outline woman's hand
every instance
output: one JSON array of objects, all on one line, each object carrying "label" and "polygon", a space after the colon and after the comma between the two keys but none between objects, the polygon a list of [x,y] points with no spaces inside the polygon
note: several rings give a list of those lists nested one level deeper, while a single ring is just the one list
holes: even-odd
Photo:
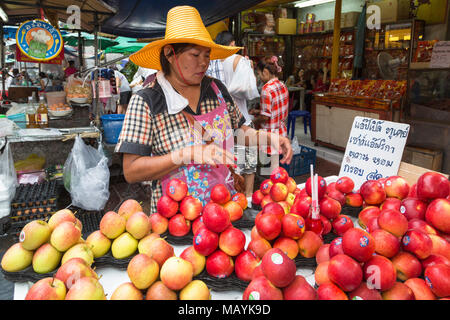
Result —
[{"label": "woman's hand", "polygon": [[290,163],[292,159],[293,155],[292,147],[289,139],[286,137],[274,133],[270,133],[270,146],[276,150],[278,150],[279,153],[283,155],[283,157],[280,161],[280,163],[285,164],[290,164]]}]

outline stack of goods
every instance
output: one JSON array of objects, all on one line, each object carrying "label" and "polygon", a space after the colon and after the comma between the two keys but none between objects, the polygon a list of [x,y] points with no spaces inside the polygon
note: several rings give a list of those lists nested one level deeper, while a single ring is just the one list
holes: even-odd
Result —
[{"label": "stack of goods", "polygon": [[91,81],[84,81],[81,79],[71,78],[68,82],[65,88],[67,99],[68,102],[81,103],[92,103],[92,96]]},{"label": "stack of goods", "polygon": [[330,87],[328,92],[315,97],[316,100],[326,102],[333,102],[343,104],[348,104],[366,108],[389,110],[391,101],[394,108],[399,108],[401,104],[401,101],[406,92],[406,81],[386,80],[357,80],[335,79],[330,82]]},{"label": "stack of goods", "polygon": [[432,40],[428,41],[419,41],[413,58],[413,62],[429,62],[431,61],[431,57],[434,45],[437,41],[438,40]]}]

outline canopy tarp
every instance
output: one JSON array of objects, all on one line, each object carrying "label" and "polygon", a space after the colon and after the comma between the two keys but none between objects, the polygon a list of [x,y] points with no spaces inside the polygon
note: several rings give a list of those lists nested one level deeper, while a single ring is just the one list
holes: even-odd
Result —
[{"label": "canopy tarp", "polygon": [[116,35],[135,38],[159,38],[164,37],[167,13],[172,7],[180,5],[189,5],[195,7],[199,12],[205,25],[208,26],[221,20],[228,17],[232,17],[242,11],[250,8],[263,1],[261,0],[192,0],[188,1],[184,0],[177,1],[157,0],[103,0],[109,5],[117,9],[117,13],[113,16],[107,19],[101,26],[101,31]]},{"label": "canopy tarp", "polygon": [[113,46],[108,47],[105,49],[105,53],[120,53],[124,54],[133,53],[139,50],[147,44],[148,43],[137,42],[136,38],[122,37],[120,36],[113,40],[119,43],[118,44]]},{"label": "canopy tarp", "polygon": [[[98,36],[99,50],[103,50],[111,46],[114,46],[120,43],[118,41],[109,38]],[[78,32],[74,32],[72,33],[68,33],[62,36],[65,45],[73,46],[77,46],[79,37],[78,36]],[[95,44],[95,38],[93,34],[90,34],[85,32],[81,32],[80,36],[84,39],[83,41],[83,45],[87,47],[88,46],[94,46]]]}]

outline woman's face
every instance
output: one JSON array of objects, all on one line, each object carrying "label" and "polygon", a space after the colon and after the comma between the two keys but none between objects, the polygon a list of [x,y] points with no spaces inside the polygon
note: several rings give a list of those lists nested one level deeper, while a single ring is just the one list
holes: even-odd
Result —
[{"label": "woman's face", "polygon": [[[176,54],[176,58],[178,62],[179,70],[174,55],[169,56],[168,60],[171,65],[172,72],[182,81],[182,77],[188,82],[189,84],[196,85],[200,84],[208,68],[210,60],[210,53],[211,49],[207,47],[199,46],[193,46],[180,53]],[[169,46],[166,46],[164,50],[167,50],[166,54],[172,50]],[[181,70],[182,76],[179,75]]]},{"label": "woman's face", "polygon": [[268,82],[270,79],[270,73],[265,67],[263,71],[262,71],[258,69],[257,72],[258,76],[261,80],[264,83]]},{"label": "woman's face", "polygon": [[298,75],[301,79],[302,78],[304,74],[304,70],[302,68],[300,71],[299,69]]}]

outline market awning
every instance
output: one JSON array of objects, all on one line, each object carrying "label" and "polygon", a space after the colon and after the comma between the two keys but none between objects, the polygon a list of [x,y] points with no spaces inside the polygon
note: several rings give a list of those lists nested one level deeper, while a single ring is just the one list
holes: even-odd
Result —
[{"label": "market awning", "polygon": [[119,43],[118,44],[113,46],[108,47],[105,49],[105,53],[120,53],[124,54],[133,53],[139,50],[147,44],[148,43],[145,43],[137,42],[137,40],[133,38],[119,36],[119,37],[113,40]]},{"label": "market awning", "polygon": [[188,1],[184,0],[178,1],[156,0],[105,0],[109,5],[117,7],[117,14],[105,21],[101,27],[101,31],[121,36],[136,38],[157,38],[164,37],[167,12],[173,7],[179,5],[189,5],[195,7],[199,12],[205,25],[208,26],[212,24],[250,8],[263,1],[260,0],[195,0]]},{"label": "market awning", "polygon": [[[73,32],[75,33],[68,33],[62,36],[64,41],[65,46],[66,45],[72,46],[76,46],[78,45],[79,35],[78,37],[78,32]],[[109,47],[119,44],[119,42],[115,40],[109,38],[98,36],[99,48],[101,50],[103,50]],[[83,38],[83,45],[87,47],[88,46],[94,46],[95,44],[95,39],[94,35],[85,32],[81,32],[81,38]]]},{"label": "market awning", "polygon": [[71,5],[77,5],[80,9],[80,17],[81,29],[91,32],[94,31],[95,24],[94,26],[95,15],[97,15],[99,25],[105,20],[116,13],[115,7],[108,5],[105,1],[99,0],[2,0],[0,5],[8,16],[8,24],[16,24],[27,20],[34,19],[41,16],[41,7],[46,17],[47,17],[54,26],[58,20],[65,22],[71,16],[72,12],[67,13],[67,8]]}]

